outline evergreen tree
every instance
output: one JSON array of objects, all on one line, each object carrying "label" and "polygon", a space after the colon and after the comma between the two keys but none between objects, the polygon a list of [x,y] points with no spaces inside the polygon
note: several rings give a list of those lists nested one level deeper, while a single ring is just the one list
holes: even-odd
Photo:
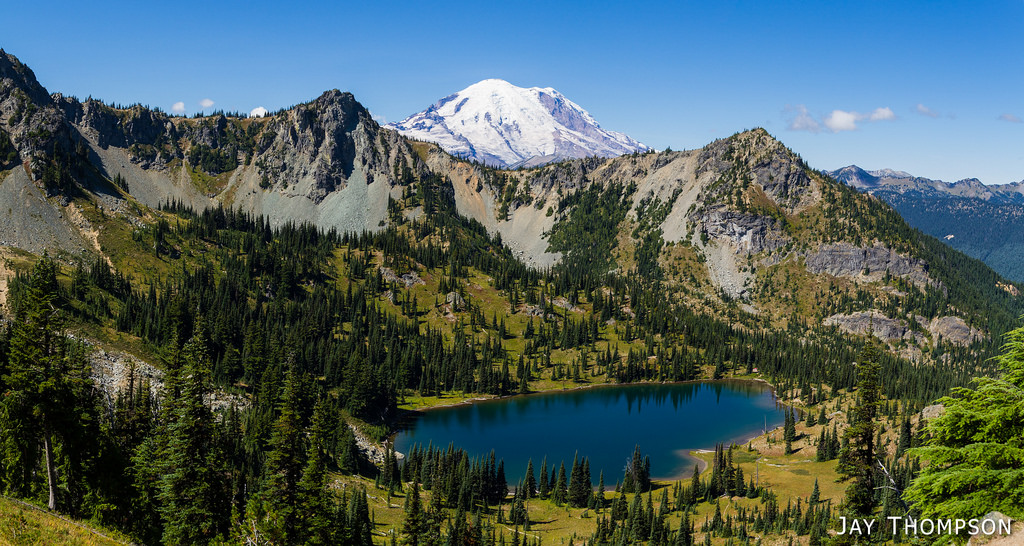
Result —
[{"label": "evergreen tree", "polygon": [[564,463],[563,461],[560,466],[552,493],[552,498],[556,505],[560,506],[566,502],[568,494]]},{"label": "evergreen tree", "polygon": [[295,541],[300,531],[301,515],[299,482],[304,468],[303,429],[299,412],[300,379],[293,363],[288,368],[279,407],[279,414],[274,424],[268,448],[263,486],[258,496],[254,514],[271,541],[287,542]]},{"label": "evergreen tree", "polygon": [[619,491],[615,499],[613,500],[611,512],[611,519],[614,521],[624,521],[628,516],[629,512],[629,508],[623,491]]},{"label": "evergreen tree", "polygon": [[355,435],[352,429],[342,420],[339,425],[340,433],[339,447],[337,464],[340,471],[344,474],[356,474],[359,470],[361,457]]},{"label": "evergreen tree", "polygon": [[534,496],[536,493],[537,484],[533,466],[532,459],[528,460],[528,465],[524,485],[524,498],[528,499]]},{"label": "evergreen tree", "polygon": [[956,388],[951,395],[940,400],[945,407],[943,414],[930,421],[926,428],[929,438],[923,446],[910,449],[909,454],[928,462],[903,496],[926,518],[971,518],[996,510],[1016,520],[1024,517],[1024,433],[1024,421],[1021,417],[1024,397],[1024,327],[1007,333],[1007,341],[998,360],[1001,370],[1000,377],[976,379],[974,388]]},{"label": "evergreen tree", "polygon": [[539,479],[539,497],[542,499],[546,499],[550,492],[550,481],[548,477],[548,468],[546,464],[546,457],[542,460],[542,464]]},{"label": "evergreen tree", "polygon": [[897,459],[901,457],[905,451],[911,447],[913,440],[910,419],[905,417],[902,421],[895,456]]},{"label": "evergreen tree", "polygon": [[3,433],[5,490],[26,496],[32,488],[31,479],[40,457],[45,476],[48,508],[56,511],[59,501],[58,456],[75,450],[68,442],[83,436],[77,431],[81,426],[80,419],[91,412],[88,399],[91,383],[84,358],[72,348],[61,332],[62,324],[61,314],[56,308],[58,291],[56,263],[45,256],[34,267],[23,294],[12,302],[15,309],[14,319],[9,338],[7,369],[0,378],[0,386],[6,386],[0,416],[0,429]]},{"label": "evergreen tree", "polygon": [[844,436],[848,441],[847,454],[839,468],[842,478],[853,480],[846,493],[846,504],[852,513],[859,516],[869,516],[873,510],[875,502],[874,490],[875,440],[875,420],[879,403],[881,387],[879,380],[880,370],[878,349],[870,342],[862,352],[859,360],[858,371],[859,377],[857,403],[852,413],[851,425],[846,430]]},{"label": "evergreen tree", "polygon": [[641,493],[649,491],[651,486],[650,477],[650,462],[649,457],[643,456],[638,445],[637,445],[627,466],[624,477],[622,482],[624,491],[631,493]]},{"label": "evergreen tree", "polygon": [[322,397],[315,406],[309,431],[309,442],[306,459],[306,464],[299,485],[299,494],[298,505],[302,506],[298,537],[304,544],[330,544],[332,540],[328,515],[332,512],[330,493],[327,489],[327,458],[325,437],[327,433],[327,404]]},{"label": "evergreen tree", "polygon": [[590,496],[592,484],[589,481],[584,479],[584,464],[586,464],[586,459],[581,463],[577,457],[574,457],[573,465],[570,477],[568,492],[568,501],[571,507],[582,507],[586,506]]},{"label": "evergreen tree", "polygon": [[787,407],[785,412],[784,431],[785,453],[789,454],[793,453],[792,444],[795,439],[796,433],[794,412],[792,408]]},{"label": "evergreen tree", "polygon": [[222,455],[215,442],[215,422],[211,411],[204,401],[209,365],[204,339],[196,336],[183,349],[185,365],[183,372],[181,396],[175,404],[174,421],[169,425],[166,457],[159,486],[160,513],[164,522],[163,542],[170,544],[205,544],[226,530],[228,517]]},{"label": "evergreen tree", "polygon": [[419,546],[421,543],[421,536],[424,532],[426,525],[420,497],[419,484],[414,480],[412,485],[412,489],[408,492],[405,503],[405,518],[402,529],[403,539],[403,544],[414,546]]}]

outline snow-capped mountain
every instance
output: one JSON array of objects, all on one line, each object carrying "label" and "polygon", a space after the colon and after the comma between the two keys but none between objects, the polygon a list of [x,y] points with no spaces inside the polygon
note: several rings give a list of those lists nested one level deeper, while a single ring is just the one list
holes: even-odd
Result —
[{"label": "snow-capped mountain", "polygon": [[499,79],[487,79],[442,99],[432,106],[399,122],[387,125],[408,137],[439,143],[448,153],[500,167],[533,166],[561,159],[594,156],[610,157],[650,149],[643,144],[621,133],[604,130],[588,112],[552,88],[521,88]]}]

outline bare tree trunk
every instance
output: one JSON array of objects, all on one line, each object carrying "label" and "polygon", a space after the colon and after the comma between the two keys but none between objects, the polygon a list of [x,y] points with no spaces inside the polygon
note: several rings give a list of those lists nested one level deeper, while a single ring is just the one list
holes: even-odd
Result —
[{"label": "bare tree trunk", "polygon": [[52,444],[52,436],[48,422],[44,427],[44,432],[43,436],[47,475],[47,480],[49,492],[48,506],[49,510],[56,511],[56,495],[57,479]]}]

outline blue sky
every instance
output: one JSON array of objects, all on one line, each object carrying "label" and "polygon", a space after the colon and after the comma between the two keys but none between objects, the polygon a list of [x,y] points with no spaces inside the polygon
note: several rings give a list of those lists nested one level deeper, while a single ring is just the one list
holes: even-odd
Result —
[{"label": "blue sky", "polygon": [[379,118],[394,122],[483,78],[502,78],[520,86],[554,87],[592,113],[604,128],[623,132],[655,148],[690,149],[747,128],[763,126],[817,168],[832,169],[854,163],[871,170],[888,167],[947,181],[976,176],[986,183],[1024,181],[1024,0],[978,2],[786,2],[708,2],[519,2],[507,5],[472,2],[256,2],[240,3],[20,2],[5,6],[5,27],[0,46],[30,65],[47,90],[123,104],[139,102],[171,111],[178,102],[188,114],[201,110],[204,98],[214,103],[206,108],[248,112],[259,105],[272,110],[313,99],[328,88],[350,91]]}]

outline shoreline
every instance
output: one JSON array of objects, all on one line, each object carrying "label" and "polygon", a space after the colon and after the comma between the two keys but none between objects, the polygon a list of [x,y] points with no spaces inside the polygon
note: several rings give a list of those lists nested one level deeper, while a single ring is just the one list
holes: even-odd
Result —
[{"label": "shoreline", "polygon": [[647,381],[628,383],[592,383],[577,385],[570,388],[539,390],[526,393],[519,393],[504,395],[476,396],[449,403],[414,409],[403,408],[399,407],[398,411],[404,413],[423,413],[439,409],[448,409],[465,405],[470,405],[482,402],[497,401],[520,397],[525,397],[563,393],[595,388],[640,386],[651,385],[677,385],[701,383],[711,383],[737,381],[742,382],[756,382],[766,384],[776,400],[782,403],[773,384],[760,377],[747,378],[743,377],[729,377],[721,379],[700,379],[681,381],[663,381],[659,382]]},{"label": "shoreline", "polygon": [[[462,406],[505,400],[513,398],[556,394],[596,388],[662,385],[681,385],[685,384],[743,382],[760,383],[767,387],[776,403],[793,407],[793,404],[783,401],[778,395],[775,385],[760,377],[730,377],[717,380],[711,379],[701,379],[682,381],[668,381],[656,382],[650,381],[630,383],[595,383],[576,385],[570,388],[552,389],[499,396],[477,396],[442,404],[416,409],[399,408],[399,414],[392,423],[399,426],[385,439],[385,444],[394,447],[396,437],[406,427],[400,426],[415,420],[418,414],[424,414],[431,411],[456,408]],[[710,464],[695,454],[702,453],[714,453],[714,451],[703,448],[682,448],[679,457],[693,462],[698,468],[698,473],[703,474]],[[728,441],[725,445],[742,445],[781,429],[781,424],[773,429],[761,431],[749,436],[745,435]],[[683,473],[667,477],[652,477],[652,481],[671,482],[693,477],[692,466]],[[396,455],[405,456],[396,450]]]},{"label": "shoreline", "polygon": [[[697,455],[702,454],[715,454],[714,450],[702,448],[697,449],[685,449],[677,450],[678,456],[692,460],[698,467],[698,473],[702,474],[707,470],[709,463]],[[747,437],[741,441],[730,441],[725,443],[726,446],[742,446],[742,444],[751,442],[762,437],[784,428],[780,425],[772,429]],[[674,482],[692,478],[693,474],[692,469],[680,474],[667,477],[651,477],[652,481],[659,482]]]}]

